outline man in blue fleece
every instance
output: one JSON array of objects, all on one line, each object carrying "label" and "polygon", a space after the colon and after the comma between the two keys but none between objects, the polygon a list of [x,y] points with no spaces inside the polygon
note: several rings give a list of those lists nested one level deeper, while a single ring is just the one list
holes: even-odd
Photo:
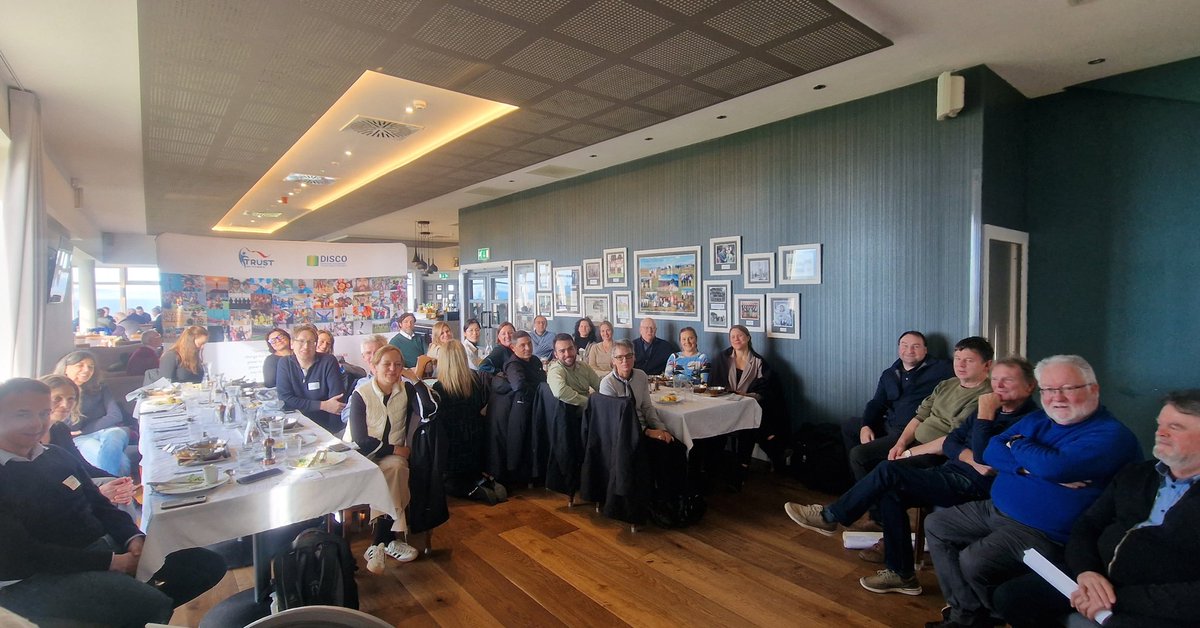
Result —
[{"label": "man in blue fleece", "polygon": [[1054,562],[1062,560],[1063,548],[1075,520],[1098,498],[1117,471],[1125,465],[1142,459],[1136,436],[1099,404],[1099,388],[1093,369],[1082,357],[1071,355],[1057,355],[1041,360],[1035,369],[1044,409],[1030,414],[991,440],[984,453],[984,462],[997,472],[989,501],[972,502],[931,514],[927,520],[927,536],[939,583],[950,609],[944,620],[927,623],[926,628],[991,627],[991,595],[995,587],[1028,571],[1021,559],[1024,551],[1032,547]]}]

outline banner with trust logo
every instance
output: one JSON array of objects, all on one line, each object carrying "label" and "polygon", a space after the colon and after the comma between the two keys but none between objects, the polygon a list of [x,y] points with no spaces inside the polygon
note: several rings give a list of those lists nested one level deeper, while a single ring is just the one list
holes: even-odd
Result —
[{"label": "banner with trust logo", "polygon": [[159,272],[234,277],[309,279],[403,275],[407,272],[408,248],[400,243],[364,244],[347,244],[316,242],[258,240],[163,234],[156,239]]}]

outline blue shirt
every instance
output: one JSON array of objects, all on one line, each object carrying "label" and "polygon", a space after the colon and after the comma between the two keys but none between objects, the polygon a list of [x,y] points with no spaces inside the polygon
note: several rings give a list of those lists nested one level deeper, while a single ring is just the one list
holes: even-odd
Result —
[{"label": "blue shirt", "polygon": [[1194,476],[1183,480],[1175,479],[1171,474],[1166,464],[1159,462],[1154,466],[1163,479],[1158,490],[1147,520],[1135,527],[1138,528],[1161,525],[1167,513],[1198,480],[1200,476]]},{"label": "blue shirt", "polygon": [[542,360],[549,360],[554,357],[555,347],[555,334],[548,331],[540,336],[533,331],[529,332],[533,347],[533,353]]}]

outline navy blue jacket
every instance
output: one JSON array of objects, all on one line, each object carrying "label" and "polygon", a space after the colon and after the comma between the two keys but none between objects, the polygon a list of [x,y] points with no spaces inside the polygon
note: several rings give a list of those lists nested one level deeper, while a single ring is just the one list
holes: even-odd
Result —
[{"label": "navy blue jacket", "polygon": [[912,371],[905,371],[899,358],[881,374],[874,397],[867,404],[861,417],[862,425],[878,430],[886,425],[889,433],[901,431],[915,415],[922,401],[931,394],[938,383],[955,376],[952,364],[946,360],[928,357]]},{"label": "navy blue jacket", "polygon": [[639,336],[632,342],[635,353],[635,368],[642,370],[648,375],[660,375],[664,372],[666,364],[671,354],[680,350],[670,341],[655,337],[649,345]]},{"label": "navy blue jacket", "polygon": [[276,388],[286,410],[297,410],[331,433],[337,434],[344,429],[344,424],[340,415],[327,412],[320,409],[321,402],[343,394],[344,390],[341,368],[336,358],[329,354],[316,354],[316,359],[306,377],[295,355],[280,358],[277,369]]},{"label": "navy blue jacket", "polygon": [[995,476],[981,476],[973,467],[959,459],[961,452],[969,448],[976,463],[983,464],[983,453],[992,437],[1001,433],[1026,415],[1039,409],[1032,399],[1028,399],[1023,405],[1010,414],[999,410],[993,421],[978,421],[978,412],[973,412],[960,426],[949,433],[943,442],[942,452],[949,459],[945,464],[948,469],[953,469],[969,479],[978,495],[987,495]]}]

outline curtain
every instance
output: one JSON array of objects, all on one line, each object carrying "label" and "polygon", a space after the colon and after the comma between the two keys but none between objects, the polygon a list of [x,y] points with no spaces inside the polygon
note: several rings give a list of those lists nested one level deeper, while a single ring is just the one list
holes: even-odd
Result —
[{"label": "curtain", "polygon": [[10,87],[8,91],[10,117],[11,143],[8,165],[4,174],[7,179],[3,203],[3,255],[0,275],[0,339],[0,382],[16,376],[35,377],[39,374],[42,349],[43,322],[48,286],[48,249],[41,243],[45,227],[42,168],[43,151],[39,100],[34,93]]}]

